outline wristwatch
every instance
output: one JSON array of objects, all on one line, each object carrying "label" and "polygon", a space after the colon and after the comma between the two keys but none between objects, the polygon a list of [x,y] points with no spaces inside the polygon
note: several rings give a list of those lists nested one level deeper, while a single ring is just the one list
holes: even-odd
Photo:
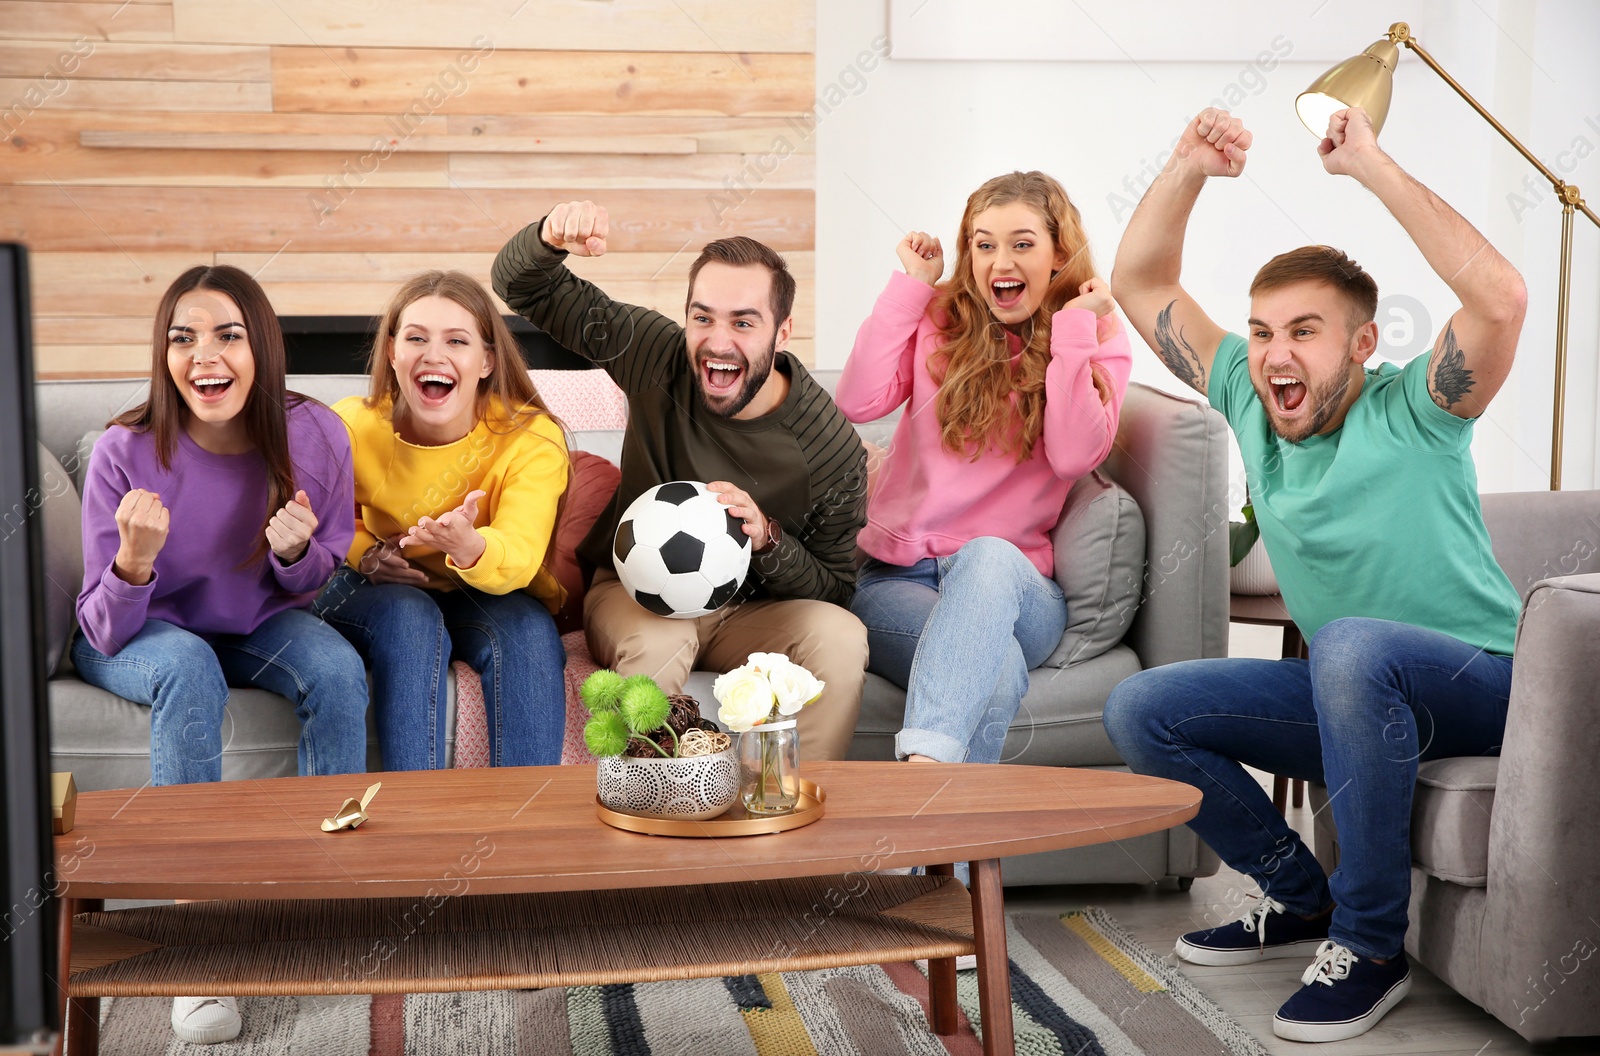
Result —
[{"label": "wristwatch", "polygon": [[781,523],[778,519],[771,517],[765,517],[767,539],[765,544],[753,552],[760,553],[767,553],[773,551],[783,541],[783,531]]}]

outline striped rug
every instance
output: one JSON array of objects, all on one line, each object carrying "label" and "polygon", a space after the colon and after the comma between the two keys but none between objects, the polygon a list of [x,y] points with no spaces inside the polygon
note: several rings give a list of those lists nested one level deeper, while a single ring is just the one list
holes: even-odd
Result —
[{"label": "striped rug", "polygon": [[[365,997],[246,998],[239,1001],[246,1026],[239,1040],[224,1046],[189,1046],[171,1038],[168,999],[103,1000],[102,1052],[116,1056],[305,1056],[836,1056],[976,1056],[982,1051],[976,972],[958,973],[959,1033],[941,1039],[927,1028],[927,979],[917,967],[904,963],[726,978],[524,991]],[[1266,1050],[1173,968],[1134,940],[1107,913],[1093,909],[1064,916],[1020,915],[1007,919],[1016,1049],[1023,1056],[1266,1056]]]}]

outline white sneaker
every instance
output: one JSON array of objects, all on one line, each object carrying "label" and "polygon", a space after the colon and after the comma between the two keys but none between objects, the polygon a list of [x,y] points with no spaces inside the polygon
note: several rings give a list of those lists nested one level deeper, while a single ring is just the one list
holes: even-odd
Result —
[{"label": "white sneaker", "polygon": [[235,997],[179,997],[174,999],[171,1020],[174,1033],[180,1040],[197,1044],[213,1044],[232,1040],[240,1034],[242,1024]]}]

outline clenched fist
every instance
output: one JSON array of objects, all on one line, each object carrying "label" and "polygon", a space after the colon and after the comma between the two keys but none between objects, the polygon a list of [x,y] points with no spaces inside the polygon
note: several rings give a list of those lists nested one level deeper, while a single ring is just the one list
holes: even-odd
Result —
[{"label": "clenched fist", "polygon": [[1205,175],[1235,177],[1242,173],[1253,137],[1241,120],[1222,110],[1207,107],[1192,121],[1181,137],[1175,152]]},{"label": "clenched fist", "polygon": [[1376,143],[1376,135],[1369,116],[1363,108],[1353,107],[1340,110],[1331,115],[1327,133],[1318,148],[1325,170],[1331,174],[1359,175],[1363,162],[1376,157],[1382,157],[1383,153]]},{"label": "clenched fist", "polygon": [[896,252],[907,275],[931,286],[937,284],[944,272],[944,260],[942,248],[939,239],[924,232],[911,231],[896,245]]},{"label": "clenched fist", "polygon": [[560,204],[553,208],[544,221],[540,231],[540,238],[553,249],[564,250],[576,256],[601,256],[606,252],[609,229],[609,217],[606,209],[586,200]]},{"label": "clenched fist", "polygon": [[159,494],[135,488],[124,495],[114,515],[118,529],[120,542],[113,568],[119,578],[136,585],[147,584],[152,577],[154,561],[168,538],[170,511],[160,503]]},{"label": "clenched fist", "polygon": [[319,522],[310,508],[308,494],[303,490],[298,490],[292,500],[274,514],[266,529],[266,537],[273,552],[286,564],[292,564],[303,555]]},{"label": "clenched fist", "polygon": [[1097,317],[1102,317],[1111,313],[1115,307],[1115,302],[1112,296],[1109,285],[1104,279],[1092,278],[1081,284],[1078,295],[1065,303],[1062,309],[1078,308],[1093,311]]}]

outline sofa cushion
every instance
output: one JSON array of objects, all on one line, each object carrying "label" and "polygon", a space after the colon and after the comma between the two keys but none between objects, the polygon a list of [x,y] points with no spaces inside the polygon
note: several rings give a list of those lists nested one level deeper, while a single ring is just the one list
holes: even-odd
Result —
[{"label": "sofa cushion", "polygon": [[1412,856],[1415,867],[1438,879],[1469,887],[1484,887],[1487,883],[1489,828],[1500,759],[1496,757],[1450,757],[1423,762],[1419,766],[1412,811]]},{"label": "sofa cushion", "polygon": [[38,512],[44,548],[43,577],[45,620],[46,674],[54,673],[75,630],[75,603],[83,582],[82,521],[81,500],[69,474],[45,445],[38,444]]},{"label": "sofa cushion", "polygon": [[[1001,761],[1009,763],[1064,766],[1118,766],[1122,761],[1105,732],[1102,715],[1106,699],[1117,684],[1140,670],[1138,658],[1127,646],[1117,645],[1093,658],[1074,665],[1069,673],[1042,666],[1029,673],[1029,688],[1008,731]],[[860,712],[848,757],[852,759],[893,759],[893,739],[904,723],[905,693],[890,681],[869,672],[865,678]],[[690,693],[702,701],[702,712],[708,710],[710,674],[697,672],[690,677]],[[695,691],[697,685],[706,691],[706,697]]]},{"label": "sofa cushion", "polygon": [[605,458],[583,450],[572,450],[571,455],[571,478],[562,511],[562,518],[556,530],[550,568],[566,591],[566,598],[555,619],[561,634],[582,628],[583,597],[585,592],[584,577],[576,555],[577,548],[609,503],[620,481],[620,469]]},{"label": "sofa cushion", "polygon": [[1145,533],[1142,515],[1131,495],[1098,471],[1080,479],[1072,488],[1052,537],[1057,581],[1063,589],[1067,605],[1067,626],[1061,642],[1044,666],[1061,669],[1095,658],[1120,642],[1139,607],[1145,552]]}]

